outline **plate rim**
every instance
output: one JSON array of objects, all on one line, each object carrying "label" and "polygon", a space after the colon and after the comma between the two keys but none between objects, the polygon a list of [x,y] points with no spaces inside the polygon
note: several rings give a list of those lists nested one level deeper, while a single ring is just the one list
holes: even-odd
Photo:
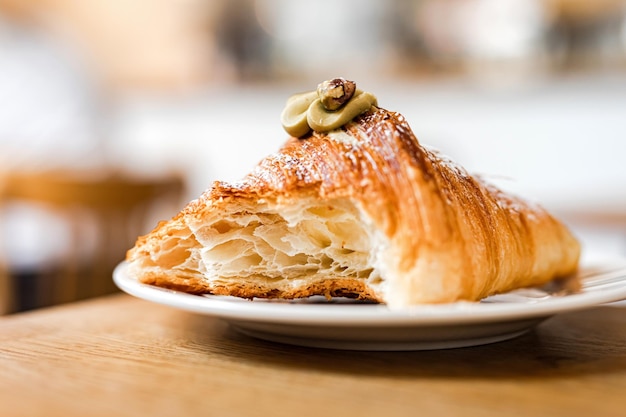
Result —
[{"label": "plate rim", "polygon": [[381,304],[319,304],[264,302],[230,298],[226,296],[212,296],[194,295],[141,283],[126,274],[129,264],[126,260],[119,263],[113,273],[113,280],[121,290],[135,297],[160,304],[188,311],[230,320],[284,324],[327,326],[431,326],[476,324],[490,322],[522,320],[552,316],[557,314],[579,310],[626,299],[626,258],[618,258],[611,261],[615,264],[613,272],[620,275],[622,285],[615,288],[594,290],[554,297],[543,301],[523,303],[508,302],[498,303],[459,302],[446,304],[414,306],[395,310]]}]

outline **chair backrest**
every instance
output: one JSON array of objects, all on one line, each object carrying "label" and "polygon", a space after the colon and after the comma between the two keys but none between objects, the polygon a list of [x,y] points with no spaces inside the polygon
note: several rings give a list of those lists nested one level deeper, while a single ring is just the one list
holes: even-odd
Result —
[{"label": "chair backrest", "polygon": [[12,282],[9,275],[5,264],[0,260],[0,316],[14,311],[14,306],[15,298],[13,292]]},{"label": "chair backrest", "polygon": [[184,193],[184,182],[181,176],[174,175],[163,178],[140,178],[113,172],[87,172],[55,171],[51,172],[12,172],[4,175],[0,187],[0,202],[27,202],[45,207],[64,219],[69,228],[71,247],[68,254],[45,272],[46,280],[38,285],[35,304],[42,306],[72,301],[110,293],[117,290],[112,282],[111,275],[115,265],[121,261],[138,236],[149,231],[160,218],[171,215],[173,208],[179,209]]}]

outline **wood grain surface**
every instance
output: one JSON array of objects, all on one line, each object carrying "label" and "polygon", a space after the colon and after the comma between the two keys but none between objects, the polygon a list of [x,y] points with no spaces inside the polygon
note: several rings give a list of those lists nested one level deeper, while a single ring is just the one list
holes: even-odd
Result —
[{"label": "wood grain surface", "polygon": [[217,319],[176,310],[120,294],[73,304],[0,318],[0,416],[204,416],[404,416],[427,415],[456,416],[626,416],[626,308],[609,306],[553,317],[522,337],[505,342],[477,347],[436,351],[400,352],[363,352],[322,350],[282,345],[253,339],[239,334]]}]

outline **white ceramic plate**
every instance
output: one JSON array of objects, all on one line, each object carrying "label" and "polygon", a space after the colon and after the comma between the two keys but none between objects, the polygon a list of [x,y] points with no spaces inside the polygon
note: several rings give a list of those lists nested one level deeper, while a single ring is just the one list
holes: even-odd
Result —
[{"label": "white ceramic plate", "polygon": [[127,273],[127,264],[123,262],[115,269],[114,278],[116,285],[124,291],[139,298],[193,312],[217,317],[226,321],[236,330],[250,336],[282,343],[314,347],[361,350],[419,350],[452,348],[485,344],[509,339],[523,334],[548,317],[561,313],[626,299],[626,259],[596,264],[584,264],[581,269],[582,289],[574,294],[561,287],[520,290],[488,298],[478,303],[462,302],[442,305],[420,306],[399,310],[392,310],[383,305],[342,300],[327,301],[321,296],[298,301],[277,300],[248,300],[223,296],[199,296],[163,289],[140,283]]}]

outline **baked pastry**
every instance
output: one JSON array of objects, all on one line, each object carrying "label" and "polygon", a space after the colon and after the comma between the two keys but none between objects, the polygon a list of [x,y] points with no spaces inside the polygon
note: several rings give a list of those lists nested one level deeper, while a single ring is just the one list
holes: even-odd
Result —
[{"label": "baked pastry", "polygon": [[[337,116],[338,109],[327,109],[321,97],[335,86],[322,85],[316,94],[309,93],[292,97],[282,118],[286,129],[299,135],[288,139],[281,150],[266,157],[241,181],[233,183],[217,182],[169,221],[162,222],[149,234],[140,238],[127,255],[130,273],[145,283],[191,293],[289,299],[317,295],[349,297],[385,303],[392,307],[479,299],[518,288],[542,285],[576,272],[580,251],[579,243],[566,226],[540,207],[506,193],[464,169],[436,151],[420,144],[402,115],[378,107],[373,95],[356,90],[341,108],[358,99],[362,102],[355,116],[349,113],[347,121]],[[327,132],[319,112],[327,111],[333,124]],[[316,121],[309,121],[312,107],[317,106]],[[340,78],[335,84],[348,83]]]}]

